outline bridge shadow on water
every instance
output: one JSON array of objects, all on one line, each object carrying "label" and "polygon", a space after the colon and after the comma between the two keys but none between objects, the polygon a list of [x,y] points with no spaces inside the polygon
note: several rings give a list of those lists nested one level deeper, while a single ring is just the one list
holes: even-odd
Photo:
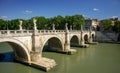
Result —
[{"label": "bridge shadow on water", "polygon": [[4,53],[0,53],[0,62],[14,62],[14,52],[6,52]]},{"label": "bridge shadow on water", "polygon": [[51,49],[48,45],[45,45],[42,51],[42,52],[46,52],[59,53],[65,53],[63,52]]}]

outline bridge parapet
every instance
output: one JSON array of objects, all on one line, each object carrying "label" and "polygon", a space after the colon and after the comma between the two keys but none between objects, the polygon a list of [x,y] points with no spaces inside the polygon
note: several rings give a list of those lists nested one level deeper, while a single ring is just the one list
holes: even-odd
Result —
[{"label": "bridge parapet", "polygon": [[37,33],[40,34],[50,34],[61,33],[65,33],[65,31],[63,30],[38,30]]},{"label": "bridge parapet", "polygon": [[[10,36],[27,36],[28,34],[28,36],[33,34],[34,30],[0,30],[0,37],[4,37],[7,36],[5,37]],[[56,34],[65,33],[65,30],[35,30],[35,33],[38,34]],[[83,32],[81,30],[70,30],[69,32],[74,33],[72,32],[77,33],[78,33]],[[87,30],[85,30],[83,31],[85,33],[91,32]],[[95,31],[91,31],[93,33],[95,33]]]},{"label": "bridge parapet", "polygon": [[32,30],[0,30],[0,37],[14,36],[27,36],[28,34],[28,36],[33,34],[35,32],[37,34],[55,34],[58,33],[56,34],[65,33],[65,30],[34,30],[36,31]]},{"label": "bridge parapet", "polygon": [[[84,31],[78,30],[71,30],[68,32],[75,32],[73,33],[78,32],[82,32],[87,33],[91,31],[87,30],[82,30]],[[93,32],[93,31],[92,30],[92,32]]]},{"label": "bridge parapet", "polygon": [[0,37],[5,37],[10,36],[8,37],[13,36],[23,36],[32,35],[33,31],[34,30],[0,30]]}]

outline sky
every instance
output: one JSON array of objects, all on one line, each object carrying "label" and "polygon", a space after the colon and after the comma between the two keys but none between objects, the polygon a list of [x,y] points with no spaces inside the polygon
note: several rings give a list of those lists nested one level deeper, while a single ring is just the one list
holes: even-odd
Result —
[{"label": "sky", "polygon": [[20,18],[18,19],[29,19],[36,16],[43,16],[47,18],[54,17],[58,15],[64,16],[69,15],[71,16],[76,14],[80,14],[87,18],[95,18],[101,20],[101,19],[105,19],[113,17],[117,17],[120,18],[120,0],[0,0],[0,19],[8,20]]}]

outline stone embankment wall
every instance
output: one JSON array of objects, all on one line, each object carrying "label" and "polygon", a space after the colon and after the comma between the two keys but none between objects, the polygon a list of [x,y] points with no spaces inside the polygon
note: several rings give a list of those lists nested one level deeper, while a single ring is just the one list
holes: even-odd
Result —
[{"label": "stone embankment wall", "polygon": [[117,42],[118,36],[118,34],[113,32],[108,32],[96,31],[96,37],[94,39],[95,41],[102,42]]}]

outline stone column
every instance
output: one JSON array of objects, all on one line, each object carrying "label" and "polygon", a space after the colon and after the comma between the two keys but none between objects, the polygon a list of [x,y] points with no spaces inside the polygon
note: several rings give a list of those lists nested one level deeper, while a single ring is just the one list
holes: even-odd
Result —
[{"label": "stone column", "polygon": [[19,30],[22,30],[22,20],[19,20],[19,24],[20,22],[19,26]]},{"label": "stone column", "polygon": [[80,45],[84,45],[85,43],[84,42],[84,38],[83,34],[84,34],[83,30],[83,26],[81,24],[81,34]]},{"label": "stone column", "polygon": [[40,42],[40,38],[38,32],[37,34],[36,21],[37,21],[34,17],[33,21],[34,25],[34,31],[32,37],[32,45],[31,58],[32,61],[36,62],[40,60],[42,56],[42,54]]},{"label": "stone column", "polygon": [[92,28],[90,26],[90,32],[89,30],[90,34],[88,35],[90,35],[89,39],[89,43],[92,43],[92,39],[93,41],[92,36]]},{"label": "stone column", "polygon": [[41,48],[39,35],[34,32],[32,36],[32,45],[31,58],[32,61],[39,61],[40,60],[42,56],[42,52]]},{"label": "stone column", "polygon": [[89,39],[89,43],[92,43],[93,41],[92,35],[92,31],[90,31],[90,32],[89,36],[90,35]]},{"label": "stone column", "polygon": [[64,49],[65,51],[69,51],[70,47],[70,42],[69,33],[68,26],[67,28],[68,23],[66,23],[65,28],[65,42]]},{"label": "stone column", "polygon": [[84,42],[84,38],[83,33],[84,33],[81,29],[81,36],[80,45],[84,45],[85,43]]}]

